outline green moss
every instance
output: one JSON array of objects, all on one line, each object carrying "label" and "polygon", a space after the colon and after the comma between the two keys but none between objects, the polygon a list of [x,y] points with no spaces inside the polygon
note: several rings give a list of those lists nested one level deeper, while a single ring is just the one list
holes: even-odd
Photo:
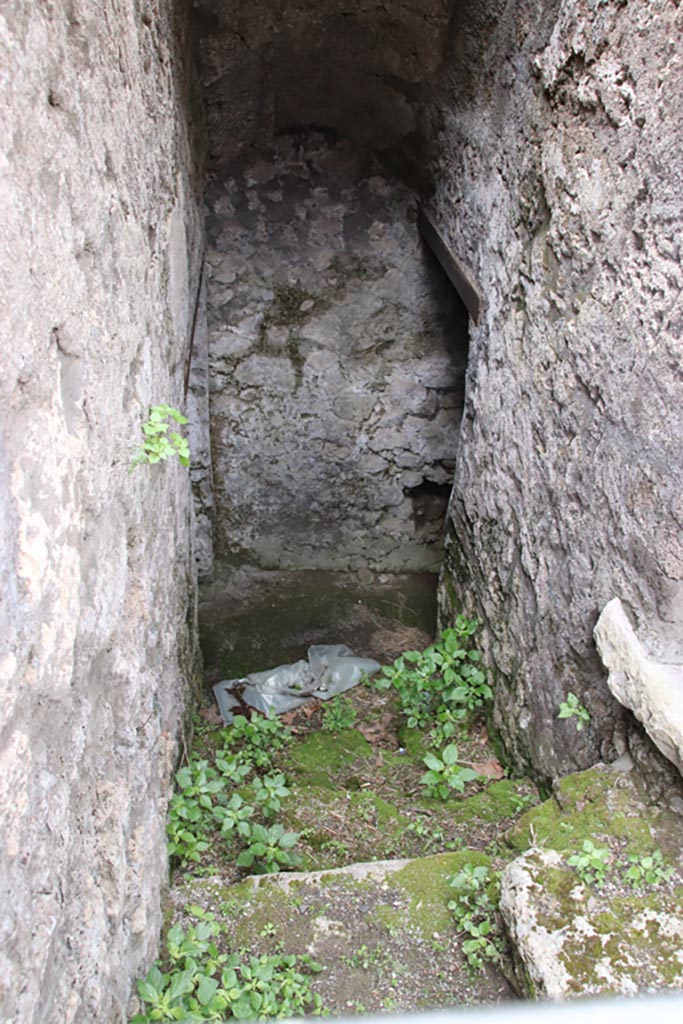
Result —
[{"label": "green moss", "polygon": [[317,870],[340,867],[349,862],[398,856],[410,821],[395,805],[369,790],[340,790],[327,786],[297,785],[285,802],[282,821],[289,829],[305,833],[297,849],[303,859],[302,869]]},{"label": "green moss", "polygon": [[351,766],[356,766],[361,759],[372,755],[372,747],[358,731],[349,729],[333,734],[318,732],[309,734],[305,739],[292,745],[288,753],[286,769],[299,777],[304,776],[303,784],[322,786],[334,786],[331,775]]},{"label": "green moss", "polygon": [[405,750],[409,758],[421,763],[422,759],[427,751],[431,749],[432,745],[429,741],[427,732],[417,729],[410,729],[405,725],[401,725],[398,730],[397,735],[400,744]]},{"label": "green moss", "polygon": [[[556,783],[556,797],[527,812],[509,834],[508,840],[515,849],[536,848],[526,858],[534,885],[535,927],[554,934],[560,944],[558,956],[568,975],[568,994],[580,995],[617,993],[681,985],[680,933],[683,916],[683,889],[651,888],[646,892],[632,892],[624,885],[629,853],[646,854],[658,847],[675,862],[679,855],[679,819],[665,808],[650,805],[641,777],[634,771],[624,772],[610,766],[598,765],[588,770],[568,776]],[[585,885],[567,863],[567,856],[579,850],[586,839],[611,850],[612,859],[605,885]],[[540,852],[542,848],[558,851],[563,860],[551,864]]]},{"label": "green moss", "polygon": [[[680,938],[668,930],[670,908],[682,906],[683,890],[679,889],[673,894],[653,893],[643,896],[612,897],[602,911],[590,915],[590,924],[595,931],[594,935],[581,934],[569,929],[560,954],[560,960],[570,976],[569,993],[578,995],[593,992],[617,994],[623,992],[625,983],[639,990],[681,986],[681,966],[677,954],[680,947]],[[602,966],[600,972],[595,971],[598,964]]]},{"label": "green moss", "polygon": [[503,821],[516,815],[526,806],[537,802],[538,798],[535,790],[528,781],[504,779],[490,784],[485,790],[456,802],[452,800],[449,805],[456,820],[468,821],[475,818],[487,822]]},{"label": "green moss", "polygon": [[646,813],[630,775],[617,773],[608,766],[599,765],[586,771],[566,776],[557,784],[557,798],[553,797],[524,814],[506,836],[506,840],[513,849],[524,850],[535,844],[544,844],[561,852],[577,850],[585,839],[605,842],[609,839],[623,839],[631,852],[645,853],[652,849],[652,827],[659,815],[655,808],[649,808]]},{"label": "green moss", "polygon": [[556,783],[555,790],[557,802],[561,807],[574,808],[578,806],[581,801],[594,803],[605,799],[615,781],[615,772],[606,766],[599,765],[584,771],[572,773],[562,778]]},{"label": "green moss", "polygon": [[452,915],[447,905],[451,895],[447,880],[461,870],[465,864],[490,865],[490,857],[479,851],[466,850],[453,853],[440,854],[412,861],[392,876],[391,881],[409,900],[409,925],[424,938],[429,938],[436,932],[442,932],[453,928]]}]

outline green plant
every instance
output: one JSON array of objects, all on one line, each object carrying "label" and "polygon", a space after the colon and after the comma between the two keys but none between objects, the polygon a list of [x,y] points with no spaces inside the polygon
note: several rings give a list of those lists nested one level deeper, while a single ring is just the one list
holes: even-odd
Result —
[{"label": "green plant", "polygon": [[369,949],[364,943],[355,951],[349,955],[343,955],[341,958],[344,963],[355,969],[362,969],[367,970],[376,965],[383,959],[383,952],[381,946],[377,946],[373,949]]},{"label": "green plant", "polygon": [[467,712],[464,708],[454,708],[444,704],[436,710],[434,717],[434,724],[430,731],[429,736],[431,744],[435,747],[441,747],[451,739],[462,724]]},{"label": "green plant", "polygon": [[357,717],[357,712],[352,702],[346,697],[339,695],[326,703],[323,709],[322,722],[322,730],[333,733],[354,727]]},{"label": "green plant", "polygon": [[171,806],[171,817],[167,825],[168,849],[169,857],[177,857],[182,867],[190,862],[199,863],[204,852],[209,849],[210,844],[206,834],[202,828],[194,825],[190,827],[174,814]]},{"label": "green plant", "polygon": [[189,467],[190,461],[189,443],[178,431],[170,431],[169,419],[180,425],[186,425],[189,420],[176,409],[167,405],[151,406],[147,421],[142,426],[143,442],[134,455],[131,461],[131,469],[142,464],[154,464],[177,455],[180,462],[184,467]]},{"label": "green plant", "polygon": [[569,691],[566,701],[561,703],[558,715],[559,719],[575,718],[576,731],[582,731],[586,725],[590,722],[590,714],[585,706],[580,703],[577,696]]},{"label": "green plant", "polygon": [[199,862],[203,853],[208,849],[207,830],[210,825],[213,813],[213,802],[216,795],[224,790],[226,784],[209,765],[206,760],[197,760],[180,769],[175,775],[178,791],[172,796],[169,808],[169,819],[167,827],[169,856],[177,857],[182,865],[191,862]]},{"label": "green plant", "polygon": [[291,849],[299,839],[299,833],[287,832],[282,824],[275,824],[268,827],[260,824],[254,824],[246,837],[246,847],[239,855],[236,862],[239,867],[253,868],[254,873],[261,874],[280,872],[281,867],[297,867],[301,861],[298,854]]},{"label": "green plant", "polygon": [[[327,853],[334,857],[341,858],[347,858],[349,853],[348,848],[342,841],[334,838],[333,838],[320,842],[318,847],[321,853]],[[302,834],[303,836],[306,830],[303,830]]]},{"label": "green plant", "polygon": [[173,925],[166,937],[167,969],[162,972],[160,960],[136,986],[144,1009],[132,1019],[131,1024],[150,1024],[155,1021],[181,1021],[187,1024],[204,1021],[222,1022],[229,1019],[248,1020],[279,1019],[323,1011],[321,998],[312,991],[310,975],[317,973],[323,968],[309,956],[277,955],[249,956],[243,952],[229,954],[219,953],[215,940],[218,929],[214,921],[204,921],[184,932],[180,925]]},{"label": "green plant", "polygon": [[429,770],[422,777],[420,781],[427,789],[428,796],[444,800],[448,799],[452,790],[463,792],[467,782],[475,780],[479,777],[475,771],[467,767],[463,767],[458,764],[458,750],[455,744],[451,743],[444,748],[440,757],[430,751],[422,760]]},{"label": "green plant", "polygon": [[286,778],[281,772],[270,775],[266,775],[262,778],[256,776],[252,786],[255,800],[265,817],[273,817],[282,807],[281,801],[291,792],[286,784]]},{"label": "green plant", "polygon": [[645,885],[654,887],[671,880],[674,874],[674,867],[665,863],[661,850],[655,849],[652,853],[644,855],[631,854],[627,857],[630,864],[624,875],[625,880],[636,889]]},{"label": "green plant", "polygon": [[271,713],[267,717],[252,711],[250,719],[240,715],[235,716],[232,724],[221,733],[224,744],[223,758],[227,758],[236,749],[241,763],[247,763],[259,768],[268,769],[272,768],[272,759],[273,753],[283,748],[291,738],[291,733],[278,717]]},{"label": "green plant", "polygon": [[447,739],[452,735],[458,723],[481,707],[493,694],[479,666],[480,653],[472,648],[472,637],[478,627],[476,620],[469,620],[460,614],[452,628],[444,630],[438,640],[423,652],[407,651],[372,681],[371,685],[378,688],[394,688],[398,693],[409,728],[426,728],[432,723],[438,731],[439,740]]},{"label": "green plant", "polygon": [[602,884],[609,866],[610,856],[609,849],[596,846],[591,840],[587,839],[583,842],[581,852],[574,854],[567,859],[567,863],[574,868],[585,885]]},{"label": "green plant", "polygon": [[251,836],[251,827],[250,820],[255,812],[255,808],[246,802],[239,793],[233,793],[226,805],[219,805],[213,808],[213,815],[220,826],[221,834],[227,837],[235,834],[247,839]]},{"label": "green plant", "polygon": [[503,943],[496,917],[496,905],[490,894],[492,883],[489,870],[486,866],[467,864],[458,873],[449,880],[449,884],[455,895],[448,903],[448,907],[453,913],[456,926],[460,932],[466,933],[469,937],[462,942],[462,949],[471,970],[477,972],[483,969],[485,962],[496,963],[500,960]]},{"label": "green plant", "polygon": [[251,868],[257,873],[270,873],[300,864],[300,856],[291,850],[299,838],[298,833],[288,832],[279,824],[267,825],[257,819],[272,819],[281,808],[283,799],[289,794],[285,776],[279,771],[257,776],[249,780],[256,767],[270,767],[273,750],[279,750],[289,738],[289,733],[278,719],[255,716],[249,721],[243,716],[237,716],[234,728],[222,731],[225,748],[216,754],[216,770],[206,760],[194,759],[176,773],[177,792],[171,798],[168,825],[169,853],[184,866],[191,862],[199,865],[217,831],[232,843],[236,841],[244,848],[237,855],[237,866]]},{"label": "green plant", "polygon": [[240,758],[239,754],[232,755],[223,751],[216,754],[216,765],[225,779],[237,786],[242,785],[252,772],[252,766],[249,762],[245,762]]}]

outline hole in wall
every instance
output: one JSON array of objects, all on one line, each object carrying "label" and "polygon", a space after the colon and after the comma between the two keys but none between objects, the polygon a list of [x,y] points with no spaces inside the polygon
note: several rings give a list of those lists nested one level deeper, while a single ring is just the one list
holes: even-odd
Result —
[{"label": "hole in wall", "polygon": [[406,495],[411,499],[415,528],[417,532],[429,530],[437,523],[439,529],[443,528],[451,490],[451,484],[438,484],[430,480],[424,480],[420,485],[405,489]]}]

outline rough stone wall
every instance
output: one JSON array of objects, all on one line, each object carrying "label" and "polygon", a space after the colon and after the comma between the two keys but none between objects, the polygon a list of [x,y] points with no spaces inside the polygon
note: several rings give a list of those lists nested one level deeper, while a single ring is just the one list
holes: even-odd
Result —
[{"label": "rough stone wall", "polygon": [[[683,613],[681,336],[683,332],[681,251],[683,168],[683,13],[678,0],[564,0],[560,2],[465,0],[456,8],[450,52],[445,65],[443,102],[432,117],[432,131],[440,133],[441,157],[435,169],[437,221],[458,255],[467,262],[485,298],[481,325],[472,330],[465,410],[460,437],[441,599],[444,621],[458,604],[478,613],[487,625],[489,661],[497,677],[495,721],[515,759],[550,775],[612,755],[621,742],[620,714],[611,698],[590,636],[598,615],[610,598],[619,597],[630,609],[654,656],[680,661]],[[591,726],[581,733],[557,717],[558,705],[572,690],[591,712]]]},{"label": "rough stone wall", "polygon": [[212,182],[207,193],[209,353],[215,504],[214,520],[217,566],[244,564],[270,568],[400,571],[437,569],[441,560],[444,518],[451,481],[466,352],[466,316],[445,276],[419,240],[412,192],[381,175],[371,158],[362,158],[349,142],[328,143],[320,133],[280,139],[276,154],[246,157]]},{"label": "rough stone wall", "polygon": [[194,0],[193,18],[200,45],[207,109],[208,154],[213,166],[228,166],[247,148],[267,148],[276,136],[303,127],[323,126],[374,150],[384,152],[388,159],[420,177],[427,141],[420,133],[416,113],[433,85],[440,64],[452,0],[391,0],[385,3],[374,0],[258,0]]},{"label": "rough stone wall", "polygon": [[187,350],[200,233],[186,128],[188,77],[177,56],[183,25],[174,23],[173,5],[155,0],[113,0],[102,5],[78,0],[6,0],[0,13],[0,117],[3,127],[0,163],[0,317],[4,366],[1,383],[0,480],[3,513],[0,524],[0,1017],[7,1024],[123,1021],[131,978],[154,953],[161,921],[159,895],[166,876],[165,806],[188,680],[196,667],[189,475],[176,464],[128,469],[150,403],[183,406],[183,365]]}]

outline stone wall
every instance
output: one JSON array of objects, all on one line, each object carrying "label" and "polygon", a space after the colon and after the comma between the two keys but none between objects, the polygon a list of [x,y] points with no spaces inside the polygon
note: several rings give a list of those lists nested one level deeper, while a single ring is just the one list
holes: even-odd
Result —
[{"label": "stone wall", "polygon": [[161,921],[159,894],[166,878],[165,807],[188,681],[196,669],[190,493],[188,473],[171,463],[129,471],[130,458],[151,403],[183,407],[183,372],[189,338],[200,235],[190,141],[185,127],[190,93],[186,69],[177,55],[187,47],[171,4],[157,0],[107,2],[7,0],[0,15],[0,118],[2,122],[0,296],[4,370],[2,376],[0,582],[0,1017],[7,1024],[123,1021],[131,979],[154,954]]},{"label": "stone wall", "polygon": [[421,179],[428,140],[421,134],[416,112],[435,84],[453,0],[403,0],[387,3],[348,0],[343,5],[336,0],[193,0],[192,18],[198,38],[206,100],[209,162],[215,167],[227,167],[248,148],[268,148],[279,134],[320,125],[375,151],[407,173]]},{"label": "stone wall", "polygon": [[398,571],[439,570],[444,520],[451,479],[466,357],[467,320],[448,280],[419,240],[412,192],[382,175],[371,158],[361,154],[347,141],[331,141],[318,132],[280,138],[276,152],[248,156],[214,178],[207,192],[209,359],[215,501],[214,522],[217,569],[243,564],[268,568]]},{"label": "stone wall", "polygon": [[[683,13],[677,0],[564,0],[555,3],[466,0],[457,6],[445,68],[443,101],[429,122],[440,140],[434,209],[439,226],[477,281],[486,303],[480,325],[472,331],[465,409],[460,438],[441,597],[443,621],[461,604],[486,622],[487,656],[497,680],[495,723],[516,760],[550,776],[613,755],[623,742],[621,713],[611,696],[590,635],[601,610],[613,596],[627,604],[653,656],[680,661],[683,614],[681,337],[683,330],[680,197],[683,187]],[[581,733],[556,713],[571,690],[591,713],[591,726]]]}]

